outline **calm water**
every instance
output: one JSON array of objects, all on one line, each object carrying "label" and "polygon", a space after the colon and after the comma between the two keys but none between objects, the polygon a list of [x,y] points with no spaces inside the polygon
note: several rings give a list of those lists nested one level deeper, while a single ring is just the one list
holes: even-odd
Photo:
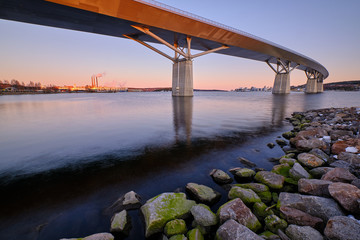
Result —
[{"label": "calm water", "polygon": [[[280,156],[282,152],[279,146],[271,150],[266,147],[267,143],[272,141],[283,131],[289,129],[289,125],[282,120],[293,112],[328,107],[360,106],[360,92],[326,92],[322,94],[308,95],[301,93],[292,93],[286,96],[275,96],[270,93],[256,92],[243,93],[227,92],[196,92],[194,98],[172,98],[170,93],[161,93],[64,94],[44,95],[0,96],[0,186],[3,193],[0,202],[0,239],[58,239],[62,237],[80,237],[97,232],[108,231],[110,218],[103,210],[121,195],[131,190],[138,192],[145,200],[159,193],[182,188],[190,181],[206,184],[222,192],[225,190],[213,183],[207,173],[213,168],[227,169],[233,166],[241,166],[237,159],[241,155],[255,162],[261,167],[271,169],[272,165],[268,158]],[[136,211],[132,211],[133,229],[129,239],[143,239],[142,224]],[[222,199],[214,208],[226,200]]]}]

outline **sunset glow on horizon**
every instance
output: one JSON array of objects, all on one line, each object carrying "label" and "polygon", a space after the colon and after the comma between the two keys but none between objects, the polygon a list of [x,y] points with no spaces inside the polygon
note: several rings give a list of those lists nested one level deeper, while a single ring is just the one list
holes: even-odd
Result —
[{"label": "sunset glow on horizon", "polygon": [[[44,85],[70,85],[83,86],[92,84],[92,76],[101,73],[102,77],[98,79],[99,86],[114,87],[171,87],[172,62],[156,53],[131,40],[95,34],[4,20],[0,20],[0,52],[0,81],[16,79],[21,82],[40,82]],[[217,1],[179,1],[162,0],[161,2],[239,29],[281,45],[314,59],[327,68],[331,75],[324,82],[360,80],[360,48],[358,42],[360,38],[359,17],[360,2],[355,0],[347,1],[346,4],[336,1],[303,1],[301,5],[282,0],[275,5],[265,0],[253,1],[227,1],[227,4],[221,4]],[[194,89],[218,89],[229,90],[241,87],[257,87],[272,86],[276,74],[263,62],[213,53],[194,59]],[[306,77],[303,71],[296,70],[291,73],[291,85],[306,84]],[[174,52],[159,44],[151,44],[173,57]],[[282,20],[277,23],[278,15]],[[307,9],[311,5],[311,12]]]}]

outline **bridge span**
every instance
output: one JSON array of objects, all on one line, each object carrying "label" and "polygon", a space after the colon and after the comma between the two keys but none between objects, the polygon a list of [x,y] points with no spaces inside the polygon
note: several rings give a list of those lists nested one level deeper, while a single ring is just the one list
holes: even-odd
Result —
[{"label": "bridge span", "polygon": [[[131,39],[160,54],[173,62],[172,91],[172,96],[193,96],[193,59],[211,53],[216,53],[245,58],[265,62],[275,73],[273,94],[285,94],[290,92],[290,74],[295,69],[304,71],[307,78],[306,93],[317,93],[323,91],[323,80],[327,78],[329,74],[325,67],[316,61],[308,57],[287,48],[258,37],[236,29],[198,16],[152,0],[22,0],[0,0],[0,18],[10,20],[94,33]],[[174,55],[170,56],[147,43],[161,43],[174,51]],[[203,51],[193,55],[191,49]]]}]

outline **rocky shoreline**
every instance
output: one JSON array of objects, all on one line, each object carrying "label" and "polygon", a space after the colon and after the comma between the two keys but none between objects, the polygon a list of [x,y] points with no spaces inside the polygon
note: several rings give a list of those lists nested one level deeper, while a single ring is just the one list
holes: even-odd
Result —
[{"label": "rocky shoreline", "polygon": [[[284,150],[284,155],[274,160],[277,164],[269,171],[259,168],[247,159],[239,158],[240,162],[244,167],[229,168],[228,173],[223,170],[215,169],[209,174],[215,182],[227,190],[228,201],[214,212],[209,208],[219,200],[221,195],[210,187],[195,183],[187,183],[185,193],[179,192],[163,193],[148,200],[143,205],[140,197],[133,191],[127,193],[105,211],[114,215],[109,224],[111,233],[100,233],[79,239],[90,240],[106,240],[126,238],[131,227],[131,220],[127,211],[133,210],[141,213],[145,223],[145,236],[150,239],[188,240],[215,239],[221,240],[252,239],[312,240],[323,239],[335,240],[339,239],[360,240],[360,180],[360,108],[332,108],[293,113],[292,117],[288,119],[294,127],[292,131],[284,133],[275,142]],[[275,147],[275,143],[268,143],[269,148]]]}]

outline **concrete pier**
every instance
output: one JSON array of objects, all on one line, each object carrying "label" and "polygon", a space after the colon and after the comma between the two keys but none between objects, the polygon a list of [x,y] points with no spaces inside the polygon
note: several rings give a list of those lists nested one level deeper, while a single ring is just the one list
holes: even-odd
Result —
[{"label": "concrete pier", "polygon": [[192,97],[193,95],[193,65],[192,60],[185,60],[184,58],[184,60],[176,62],[173,65],[172,89],[172,96],[187,97]]},{"label": "concrete pier", "polygon": [[315,78],[308,78],[307,83],[305,89],[305,93],[311,94],[316,93],[318,93],[318,80]]},{"label": "concrete pier", "polygon": [[323,91],[323,81],[319,81],[321,80],[317,81],[317,91],[318,93],[322,93]]},{"label": "concrete pier", "polygon": [[290,73],[277,73],[274,82],[272,94],[289,94],[290,92]]}]

